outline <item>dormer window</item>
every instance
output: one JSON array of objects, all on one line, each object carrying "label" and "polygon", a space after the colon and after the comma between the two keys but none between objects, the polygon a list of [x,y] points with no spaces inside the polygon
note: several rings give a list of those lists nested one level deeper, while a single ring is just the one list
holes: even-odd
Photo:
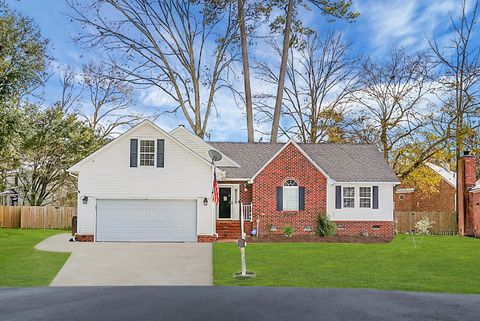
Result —
[{"label": "dormer window", "polygon": [[140,140],[140,160],[140,166],[155,166],[155,140]]}]

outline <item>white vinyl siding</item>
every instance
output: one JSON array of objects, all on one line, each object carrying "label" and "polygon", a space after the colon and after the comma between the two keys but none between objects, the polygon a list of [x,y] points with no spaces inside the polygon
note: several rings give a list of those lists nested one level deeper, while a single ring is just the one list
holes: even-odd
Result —
[{"label": "white vinyl siding", "polygon": [[[202,205],[204,198],[210,199],[213,173],[211,166],[187,149],[183,147],[161,132],[152,125],[146,123],[121,137],[119,141],[110,143],[103,151],[80,166],[78,184],[79,194],[78,209],[78,233],[83,234],[94,234],[95,229],[96,213],[95,208],[97,199],[142,199],[155,200],[160,199],[197,200],[197,229],[198,235],[212,235],[215,231],[215,214],[212,202],[208,202],[207,206]],[[136,168],[129,167],[129,148],[131,138],[142,140],[165,139],[165,163],[169,165],[167,170],[159,170],[155,167],[148,166]],[[82,204],[81,196],[89,196],[88,204]]]},{"label": "white vinyl siding", "polygon": [[[393,194],[394,183],[384,182],[377,182],[370,184],[373,186],[378,186],[379,209],[367,208],[363,208],[359,207],[359,193],[360,187],[365,187],[367,186],[365,182],[359,183],[350,183],[340,182],[340,183],[327,184],[327,213],[332,220],[343,221],[393,221],[394,207]],[[336,193],[335,188],[339,185],[343,187],[349,187],[354,188],[356,193],[355,206],[354,208],[335,208],[335,197]],[[372,207],[373,205],[373,197],[372,199]]]}]

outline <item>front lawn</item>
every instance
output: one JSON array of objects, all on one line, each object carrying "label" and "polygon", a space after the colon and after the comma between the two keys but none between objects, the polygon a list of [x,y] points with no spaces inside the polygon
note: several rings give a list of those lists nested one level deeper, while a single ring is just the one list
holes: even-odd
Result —
[{"label": "front lawn", "polygon": [[240,270],[240,250],[232,243],[214,243],[213,259],[214,263],[214,285],[283,286],[304,287],[353,288],[372,288],[377,289],[469,293],[480,293],[480,240],[453,236],[433,236],[425,237],[422,246],[414,249],[411,236],[399,235],[390,243],[376,244],[304,243],[264,243],[247,245],[247,269],[256,272],[257,278],[250,280],[237,280],[232,277],[233,273]]},{"label": "front lawn", "polygon": [[20,229],[0,229],[0,286],[14,287],[21,286],[45,286],[49,285],[70,255],[69,253],[60,253],[46,252],[35,249],[34,246],[42,240],[59,233],[65,233],[65,230]]}]

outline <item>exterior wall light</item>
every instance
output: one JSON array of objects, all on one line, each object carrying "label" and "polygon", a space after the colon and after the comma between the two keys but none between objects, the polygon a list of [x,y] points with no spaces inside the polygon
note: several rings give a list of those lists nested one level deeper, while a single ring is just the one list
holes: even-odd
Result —
[{"label": "exterior wall light", "polygon": [[83,204],[87,204],[88,202],[88,196],[83,196],[82,198],[82,202]]},{"label": "exterior wall light", "polygon": [[204,206],[207,206],[208,204],[208,199],[205,197],[203,201]]}]

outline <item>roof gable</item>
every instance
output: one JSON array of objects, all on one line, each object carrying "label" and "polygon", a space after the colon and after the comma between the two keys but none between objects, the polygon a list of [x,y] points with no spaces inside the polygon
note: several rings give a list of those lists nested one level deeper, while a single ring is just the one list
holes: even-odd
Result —
[{"label": "roof gable", "polygon": [[91,154],[86,157],[74,165],[70,167],[67,171],[73,173],[79,172],[81,167],[90,160],[108,151],[111,147],[116,145],[121,141],[133,135],[138,131],[145,127],[145,126],[149,126],[180,147],[188,151],[194,155],[198,159],[211,167],[211,163],[206,160],[188,147],[155,124],[149,120],[144,120],[128,130],[107,144]]},{"label": "roof gable", "polygon": [[277,151],[257,172],[253,175],[251,179],[253,180],[278,156],[290,145],[293,145],[310,163],[325,176],[325,177],[330,178],[327,173],[314,162],[309,155],[306,154],[293,140],[289,140],[288,142],[284,144],[282,148]]},{"label": "roof gable", "polygon": [[427,166],[435,172],[446,182],[453,187],[456,188],[456,173],[440,166],[436,165],[432,163],[426,163]]},{"label": "roof gable", "polygon": [[[214,148],[202,139],[188,130],[184,126],[180,126],[170,132],[170,134],[178,140],[201,156],[209,162],[211,162],[211,159],[208,153],[208,151]],[[222,160],[215,162],[215,165],[221,167],[240,167],[240,165],[234,161],[224,154],[219,151],[222,155]]]}]

